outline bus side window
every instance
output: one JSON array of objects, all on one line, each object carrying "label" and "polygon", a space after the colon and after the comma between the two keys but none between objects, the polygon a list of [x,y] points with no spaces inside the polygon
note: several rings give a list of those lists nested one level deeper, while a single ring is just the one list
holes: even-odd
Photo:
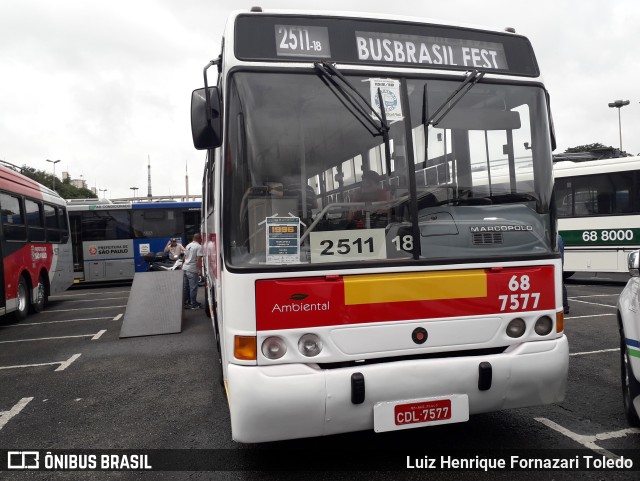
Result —
[{"label": "bus side window", "polygon": [[25,207],[29,240],[33,242],[45,242],[45,237],[44,222],[42,210],[42,203],[34,201],[29,199],[25,199]]},{"label": "bus side window", "polygon": [[24,209],[20,198],[3,193],[1,193],[0,196],[1,220],[3,228],[4,240],[17,241],[26,241],[26,233]]},{"label": "bus side window", "polygon": [[60,242],[60,233],[59,220],[57,212],[55,207],[48,204],[44,204],[44,209],[46,232],[47,242],[51,242],[55,243]]},{"label": "bus side window", "polygon": [[610,193],[605,192],[597,194],[597,206],[598,214],[612,214],[612,201]]}]

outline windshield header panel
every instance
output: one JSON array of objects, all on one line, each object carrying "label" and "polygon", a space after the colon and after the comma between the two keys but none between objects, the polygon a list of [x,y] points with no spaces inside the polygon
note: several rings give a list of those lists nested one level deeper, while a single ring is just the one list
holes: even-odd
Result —
[{"label": "windshield header panel", "polygon": [[539,70],[530,42],[521,36],[454,27],[393,21],[365,20],[332,17],[276,15],[241,15],[236,18],[235,41],[235,56],[241,60],[258,61],[296,62],[314,60],[323,60],[342,63],[385,66],[431,68],[467,71],[471,68],[504,74],[531,77],[539,77]]}]

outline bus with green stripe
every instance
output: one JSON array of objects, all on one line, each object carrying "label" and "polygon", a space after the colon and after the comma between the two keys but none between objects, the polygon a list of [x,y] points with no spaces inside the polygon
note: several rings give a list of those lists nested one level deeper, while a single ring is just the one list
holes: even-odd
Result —
[{"label": "bus with green stripe", "polygon": [[611,159],[556,162],[554,166],[555,185],[554,190],[557,208],[558,228],[565,244],[564,268],[566,277],[576,272],[611,272],[626,273],[628,254],[640,248],[640,157],[624,157]]}]

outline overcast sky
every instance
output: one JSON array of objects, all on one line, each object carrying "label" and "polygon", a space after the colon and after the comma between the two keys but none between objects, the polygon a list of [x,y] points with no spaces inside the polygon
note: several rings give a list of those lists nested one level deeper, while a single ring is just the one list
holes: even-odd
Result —
[{"label": "overcast sky", "polygon": [[106,190],[109,198],[132,196],[131,187],[139,187],[138,196],[147,195],[147,161],[150,157],[153,195],[182,194],[185,190],[185,168],[188,164],[191,194],[200,191],[204,153],[194,150],[191,139],[189,109],[191,91],[202,86],[202,67],[218,55],[225,21],[230,11],[260,5],[264,8],[311,8],[398,14],[497,27],[513,27],[531,40],[550,96],[559,152],[573,146],[597,142],[618,147],[618,111],[606,105],[618,98],[632,102],[621,110],[623,150],[640,154],[640,61],[638,33],[640,26],[640,3],[636,0],[535,0],[415,0],[326,0],[319,2],[276,0],[251,1],[235,0],[0,0],[0,159],[49,171],[53,168],[45,159],[58,160],[55,172],[69,171],[72,178],[85,178],[90,186]]}]

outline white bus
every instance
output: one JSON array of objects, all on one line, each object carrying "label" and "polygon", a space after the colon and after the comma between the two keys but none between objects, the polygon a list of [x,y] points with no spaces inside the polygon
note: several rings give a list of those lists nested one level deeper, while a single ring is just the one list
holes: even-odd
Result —
[{"label": "white bus", "polygon": [[[552,133],[549,103],[530,41],[512,30],[489,30],[402,17],[293,11],[263,11],[257,8],[229,16],[221,55],[205,67],[205,88],[192,92],[192,130],[195,148],[208,150],[203,182],[203,216],[208,306],[213,322],[220,358],[220,378],[228,393],[233,439],[242,442],[259,442],[373,429],[378,432],[467,421],[470,414],[562,401],[568,372],[568,344],[563,332],[561,269],[552,206]],[[208,86],[207,68],[217,66],[217,86]]]},{"label": "white bus", "polygon": [[555,195],[558,219],[558,228],[565,244],[565,277],[577,272],[628,272],[627,259],[629,253],[640,248],[640,198],[638,187],[640,183],[640,157],[625,157],[621,158],[574,162],[570,161],[557,162],[554,167],[555,185]]}]

